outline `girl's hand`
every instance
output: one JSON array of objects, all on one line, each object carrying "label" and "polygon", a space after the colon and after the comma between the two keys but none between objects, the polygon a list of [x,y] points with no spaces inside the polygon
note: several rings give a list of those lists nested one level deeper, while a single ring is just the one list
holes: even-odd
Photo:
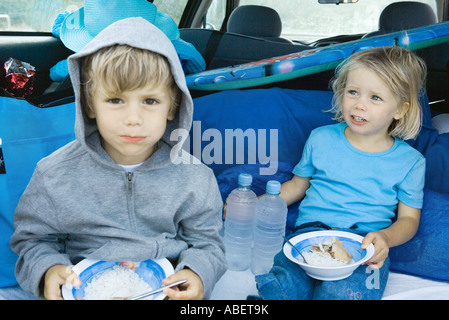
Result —
[{"label": "girl's hand", "polygon": [[362,242],[361,249],[365,249],[372,243],[375,248],[375,252],[372,258],[363,264],[369,265],[372,269],[380,269],[383,265],[385,260],[388,256],[389,251],[388,238],[383,232],[379,231],[377,232],[371,232],[366,235]]},{"label": "girl's hand", "polygon": [[48,300],[62,300],[61,287],[63,284],[67,283],[73,286],[80,286],[82,283],[77,274],[73,272],[69,266],[63,265],[55,265],[47,270],[44,277],[44,297]]},{"label": "girl's hand", "polygon": [[175,300],[199,300],[203,298],[203,286],[202,281],[196,273],[189,269],[183,269],[170,276],[162,281],[164,285],[167,285],[180,280],[186,279],[186,282],[177,287],[168,288],[164,289],[163,293],[170,299]]}]

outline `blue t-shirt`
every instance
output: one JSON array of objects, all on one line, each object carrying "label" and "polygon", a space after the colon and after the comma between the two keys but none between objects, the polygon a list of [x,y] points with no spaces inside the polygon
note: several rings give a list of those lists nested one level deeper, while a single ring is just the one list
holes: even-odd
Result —
[{"label": "blue t-shirt", "polygon": [[416,150],[397,138],[389,150],[377,153],[369,153],[358,150],[349,143],[344,134],[347,125],[343,123],[325,126],[313,130],[304,148],[302,158],[293,170],[293,174],[304,177],[311,177],[310,186],[299,208],[299,215],[296,222],[296,226],[311,222],[319,221],[331,227],[340,228],[349,228],[356,224],[358,231],[365,232],[380,230],[390,226],[399,200],[410,207],[422,208],[425,171],[425,158]]}]

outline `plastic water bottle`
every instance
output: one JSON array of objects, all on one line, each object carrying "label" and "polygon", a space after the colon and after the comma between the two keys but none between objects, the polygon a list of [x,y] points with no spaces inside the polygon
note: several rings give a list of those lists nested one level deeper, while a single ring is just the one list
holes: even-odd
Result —
[{"label": "plastic water bottle", "polygon": [[254,246],[252,256],[251,271],[256,275],[267,273],[271,268],[273,264],[274,256],[281,251],[284,239],[287,215],[287,206],[284,200],[279,197],[281,185],[278,181],[271,180],[267,182],[266,191],[266,195],[258,200],[256,207],[256,220],[254,232]]},{"label": "plastic water bottle", "polygon": [[238,178],[238,187],[231,192],[227,199],[227,205],[226,216],[224,226],[224,240],[226,252],[226,257],[229,269],[239,271],[249,269],[251,262],[251,255],[253,239],[253,234],[255,219],[255,208],[257,200],[256,194],[251,190],[252,178],[251,174],[241,173]]}]

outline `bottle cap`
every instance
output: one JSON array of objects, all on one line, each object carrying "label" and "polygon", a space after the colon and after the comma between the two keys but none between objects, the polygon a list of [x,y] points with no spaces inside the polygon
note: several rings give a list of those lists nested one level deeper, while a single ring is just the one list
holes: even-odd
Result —
[{"label": "bottle cap", "polygon": [[238,177],[238,184],[242,186],[251,186],[252,182],[252,176],[250,174],[244,173],[240,173]]},{"label": "bottle cap", "polygon": [[274,195],[280,194],[281,186],[280,182],[273,180],[271,180],[267,182],[266,188],[266,192],[269,194],[276,194]]}]

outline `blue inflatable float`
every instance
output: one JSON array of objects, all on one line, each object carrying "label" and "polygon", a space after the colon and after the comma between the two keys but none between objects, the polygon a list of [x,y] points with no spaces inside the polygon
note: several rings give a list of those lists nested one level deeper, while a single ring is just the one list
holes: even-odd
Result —
[{"label": "blue inflatable float", "polygon": [[186,77],[188,87],[192,90],[218,91],[222,90],[248,88],[292,79],[332,69],[355,52],[375,47],[398,45],[414,50],[439,44],[449,41],[449,22],[444,22],[431,25],[383,35],[371,37],[343,43],[299,52],[286,55],[239,65],[200,72]]}]

